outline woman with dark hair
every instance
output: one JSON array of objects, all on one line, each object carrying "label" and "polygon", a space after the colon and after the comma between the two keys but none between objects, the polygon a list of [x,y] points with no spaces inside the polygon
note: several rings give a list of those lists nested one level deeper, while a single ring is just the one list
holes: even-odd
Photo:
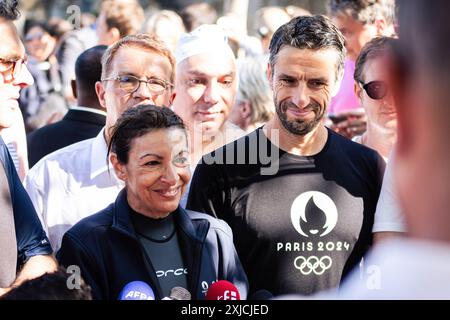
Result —
[{"label": "woman with dark hair", "polygon": [[27,25],[24,31],[24,40],[28,56],[28,67],[34,79],[34,84],[24,89],[21,94],[20,100],[20,105],[24,118],[26,129],[28,133],[45,125],[58,121],[63,117],[67,110],[67,105],[62,95],[61,91],[62,85],[59,70],[59,66],[55,54],[59,34],[56,24],[52,26],[45,22],[37,21],[31,21]]},{"label": "woman with dark hair", "polygon": [[191,294],[193,299],[204,299],[206,291],[213,281],[227,280],[235,284],[244,299],[247,293],[247,279],[235,250],[230,227],[224,222],[207,215],[183,209],[178,204],[190,178],[187,134],[182,120],[170,109],[147,105],[141,105],[125,111],[112,130],[109,151],[109,157],[117,177],[125,182],[125,187],[119,194],[115,202],[100,212],[81,221],[68,231],[64,236],[58,258],[63,266],[79,265],[82,276],[92,288],[94,299],[117,299],[130,294],[137,282],[144,296],[159,299],[169,295],[174,287],[186,288]]}]

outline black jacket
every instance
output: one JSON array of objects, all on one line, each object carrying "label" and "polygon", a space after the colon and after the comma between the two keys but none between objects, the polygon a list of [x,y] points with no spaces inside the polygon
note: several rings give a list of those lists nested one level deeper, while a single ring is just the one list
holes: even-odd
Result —
[{"label": "black jacket", "polygon": [[70,109],[62,120],[38,129],[27,135],[28,154],[29,166],[30,168],[46,155],[52,152],[77,142],[87,139],[94,138],[101,130],[105,126],[106,116],[97,113],[86,111]]},{"label": "black jacket", "polygon": [[[136,236],[130,217],[129,207],[126,198],[126,191],[122,190],[119,194],[116,201],[100,212],[82,220],[73,227],[64,235],[61,248],[57,255],[58,260],[64,266],[79,265],[82,277],[92,288],[94,299],[118,299],[121,290],[129,283],[133,281],[143,281],[150,285],[154,292],[157,300],[163,298],[155,271],[143,248]],[[188,271],[188,290],[192,295],[192,299],[203,299],[208,288],[212,282],[219,280],[227,280],[235,284],[240,293],[242,299],[246,298],[248,287],[247,279],[233,244],[231,229],[225,222],[200,213],[185,210],[180,207],[173,213],[182,252]]]}]

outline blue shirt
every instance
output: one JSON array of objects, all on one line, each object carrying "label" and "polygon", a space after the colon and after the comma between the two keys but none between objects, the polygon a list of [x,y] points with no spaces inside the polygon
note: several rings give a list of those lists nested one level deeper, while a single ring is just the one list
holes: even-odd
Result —
[{"label": "blue shirt", "polygon": [[2,138],[0,136],[0,160],[5,170],[8,181],[11,198],[14,217],[17,245],[18,258],[17,265],[21,265],[32,256],[41,255],[47,255],[53,252],[48,239],[43,229],[39,219],[31,201],[18,176],[13,162],[6,146]]}]

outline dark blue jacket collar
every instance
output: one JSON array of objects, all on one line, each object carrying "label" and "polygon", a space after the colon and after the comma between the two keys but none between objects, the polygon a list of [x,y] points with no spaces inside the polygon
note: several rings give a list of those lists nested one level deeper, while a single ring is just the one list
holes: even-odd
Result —
[{"label": "dark blue jacket collar", "polygon": [[[178,236],[181,250],[185,264],[190,271],[188,274],[188,283],[190,291],[194,294],[198,291],[198,281],[200,274],[203,246],[206,240],[210,225],[206,219],[191,220],[186,210],[178,206],[177,210],[173,211],[175,224],[178,229]],[[112,228],[119,232],[136,240],[136,243],[139,243],[135,230],[130,217],[130,209],[127,199],[125,187],[119,194],[113,207],[113,219]],[[149,260],[144,257],[150,278],[159,295],[161,291],[154,269]]]},{"label": "dark blue jacket collar", "polygon": [[[112,227],[116,230],[137,240],[137,236],[130,217],[130,208],[127,199],[126,189],[124,188],[119,194],[115,201],[115,204],[113,208],[113,220]],[[209,222],[206,220],[195,221],[195,226],[189,216],[185,209],[180,206],[172,213],[174,216],[174,220],[178,228],[179,228],[193,241],[200,242],[200,243],[204,242],[209,226]]]}]

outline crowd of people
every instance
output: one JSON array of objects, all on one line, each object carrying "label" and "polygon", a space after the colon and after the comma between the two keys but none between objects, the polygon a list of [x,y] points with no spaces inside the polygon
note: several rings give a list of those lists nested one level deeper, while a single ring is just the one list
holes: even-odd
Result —
[{"label": "crowd of people", "polygon": [[[427,298],[450,299],[450,218],[449,213],[450,151],[445,142],[450,127],[446,89],[450,67],[446,61],[450,46],[440,39],[450,33],[450,25],[443,16],[449,7],[448,1],[438,0],[431,5],[419,0],[330,0],[327,15],[317,15],[298,7],[266,7],[256,11],[254,31],[244,32],[231,12],[221,17],[207,3],[195,3],[178,12],[167,10],[144,10],[137,0],[103,0],[96,20],[88,19],[77,29],[61,19],[26,22],[22,35],[13,23],[19,16],[17,0],[1,0],[0,5],[0,32],[4,41],[0,51],[0,189],[0,299],[120,299],[135,281],[146,287],[145,296],[158,300],[171,295],[172,288],[185,288],[194,300],[204,300],[211,285],[223,279],[234,284],[243,300],[267,291],[278,299],[382,299]],[[81,273],[78,285],[69,289],[67,279],[74,267]],[[429,34],[419,27],[432,19],[436,22]],[[380,271],[368,281],[364,276],[367,267]]]}]

